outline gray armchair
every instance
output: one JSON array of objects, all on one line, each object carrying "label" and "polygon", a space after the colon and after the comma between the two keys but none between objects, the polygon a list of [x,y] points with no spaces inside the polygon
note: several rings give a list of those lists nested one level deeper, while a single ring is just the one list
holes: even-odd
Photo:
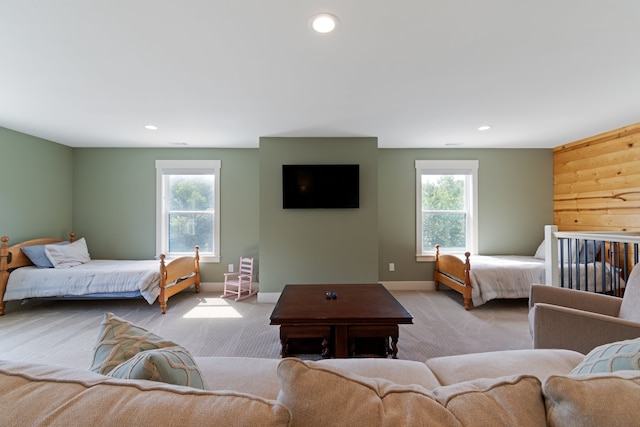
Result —
[{"label": "gray armchair", "polygon": [[612,342],[640,337],[640,265],[633,269],[627,281],[623,298],[588,292],[543,285],[532,285],[529,300],[529,322],[534,348],[557,348],[574,350],[585,354],[600,345]]}]

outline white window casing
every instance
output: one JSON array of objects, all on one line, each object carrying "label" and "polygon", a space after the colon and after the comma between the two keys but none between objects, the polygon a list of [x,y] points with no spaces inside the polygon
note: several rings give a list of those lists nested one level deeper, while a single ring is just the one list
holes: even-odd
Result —
[{"label": "white window casing", "polygon": [[476,160],[415,160],[416,178],[416,201],[415,205],[416,213],[416,257],[417,261],[433,261],[435,256],[435,247],[427,250],[423,250],[423,227],[422,190],[422,175],[465,175],[465,202],[467,219],[466,250],[476,255],[478,251],[478,174],[479,162]]},{"label": "white window casing", "polygon": [[213,207],[213,248],[200,247],[200,262],[220,262],[220,178],[221,160],[156,160],[156,254],[164,253],[169,259],[185,254],[181,252],[169,253],[169,204],[167,198],[167,182],[169,175],[213,175],[214,196]]}]

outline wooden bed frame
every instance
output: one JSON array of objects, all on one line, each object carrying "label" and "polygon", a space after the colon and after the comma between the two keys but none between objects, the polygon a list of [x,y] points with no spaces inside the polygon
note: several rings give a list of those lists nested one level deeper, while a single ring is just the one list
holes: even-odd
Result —
[{"label": "wooden bed frame", "polygon": [[[172,296],[193,285],[197,294],[200,290],[199,247],[195,245],[195,255],[180,257],[165,263],[165,254],[160,254],[160,293],[158,297],[162,314],[166,313],[168,299]],[[14,269],[25,266],[33,265],[29,258],[22,252],[21,248],[26,246],[43,245],[61,242],[63,239],[49,238],[42,238],[26,241],[12,246],[8,246],[9,239],[6,235],[0,238],[1,243],[0,248],[0,316],[4,315],[5,309],[4,297],[10,273]],[[74,243],[76,234],[72,232],[69,240]]]},{"label": "wooden bed frame", "polygon": [[438,290],[441,283],[462,294],[464,301],[465,310],[470,310],[472,294],[472,287],[470,279],[470,252],[465,252],[465,261],[462,261],[459,257],[454,255],[440,254],[439,249],[440,245],[436,245],[436,256],[434,277],[435,285],[435,289]]}]

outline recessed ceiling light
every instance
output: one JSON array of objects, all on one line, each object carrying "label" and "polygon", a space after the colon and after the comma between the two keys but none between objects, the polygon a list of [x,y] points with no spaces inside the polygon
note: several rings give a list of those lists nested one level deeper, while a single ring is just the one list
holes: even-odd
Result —
[{"label": "recessed ceiling light", "polygon": [[328,33],[333,31],[337,26],[339,22],[338,18],[334,15],[329,13],[320,13],[311,17],[309,24],[312,29],[317,32],[322,33]]},{"label": "recessed ceiling light", "polygon": [[144,129],[153,130],[157,130],[158,128],[158,127],[154,125],[149,124],[144,126],[146,128]]},{"label": "recessed ceiling light", "polygon": [[485,131],[491,129],[491,126],[487,125],[485,125],[478,127],[478,130],[481,131]]}]

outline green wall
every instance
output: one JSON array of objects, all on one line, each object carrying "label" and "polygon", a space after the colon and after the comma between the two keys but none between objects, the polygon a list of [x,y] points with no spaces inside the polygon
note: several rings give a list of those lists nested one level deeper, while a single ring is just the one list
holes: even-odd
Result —
[{"label": "green wall", "polygon": [[258,256],[258,222],[259,214],[258,199],[258,149],[203,149],[181,148],[154,149],[110,148],[75,148],[74,153],[74,229],[80,235],[86,237],[91,256],[96,258],[131,259],[150,259],[157,255],[155,251],[156,174],[155,160],[221,159],[221,263],[201,263],[202,281],[207,282],[221,282],[228,263],[238,264],[240,256]]},{"label": "green wall", "polygon": [[[87,238],[91,255],[96,258],[142,259],[155,256],[155,159],[220,159],[221,163],[221,263],[202,265],[203,282],[221,282],[228,263],[237,264],[239,256],[257,257],[262,292],[278,292],[285,283],[379,281],[428,281],[433,279],[433,262],[415,262],[415,160],[444,159],[479,159],[479,251],[484,254],[533,254],[543,237],[543,226],[553,222],[553,154],[551,149],[377,149],[376,138],[261,138],[259,149],[127,148],[71,148],[20,133],[0,128],[0,198],[3,202],[0,218],[0,235],[9,235],[12,243],[43,236],[66,237],[71,230]],[[286,163],[331,163],[357,163],[361,165],[361,209],[346,211],[284,211],[281,204],[281,164]],[[388,272],[389,262],[395,263],[395,272]]]},{"label": "green wall", "polygon": [[[369,283],[378,281],[378,190],[378,151],[376,138],[260,138],[260,258],[262,269],[260,292],[280,292],[286,283]],[[282,209],[282,164],[351,163],[360,165],[360,207],[356,209]]]},{"label": "green wall", "polygon": [[[415,206],[415,160],[478,160],[479,202],[479,253],[486,255],[510,254],[533,255],[543,238],[544,225],[553,223],[553,151],[549,149],[379,149],[378,153],[379,163],[379,281],[410,281],[433,280],[434,262],[417,262],[415,236],[416,221]],[[395,272],[388,272],[388,263],[395,263]]]},{"label": "green wall", "polygon": [[73,160],[71,148],[4,128],[0,128],[0,213],[0,236],[7,235],[10,239],[9,244],[42,237],[67,238],[72,228],[72,204]]}]

